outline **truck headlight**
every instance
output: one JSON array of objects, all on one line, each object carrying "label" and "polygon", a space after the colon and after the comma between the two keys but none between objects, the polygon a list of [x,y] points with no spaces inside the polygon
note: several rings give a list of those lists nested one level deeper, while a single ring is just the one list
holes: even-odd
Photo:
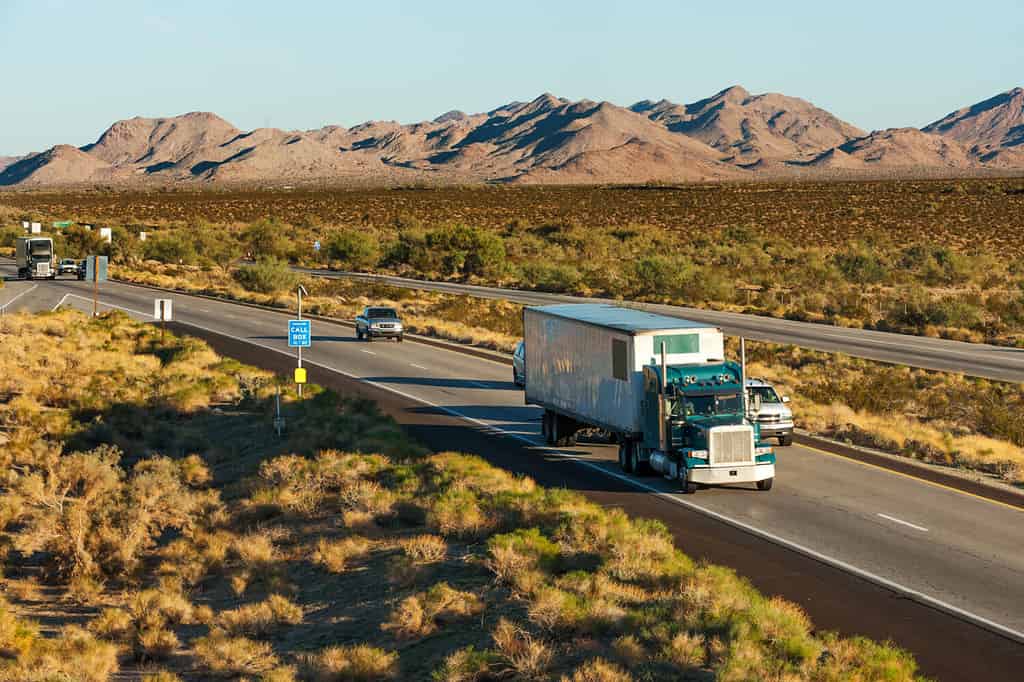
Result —
[{"label": "truck headlight", "polygon": [[693,450],[688,453],[688,456],[698,459],[708,459],[708,450]]},{"label": "truck headlight", "polygon": [[755,456],[769,455],[772,454],[772,449],[769,445],[768,447],[755,447]]}]

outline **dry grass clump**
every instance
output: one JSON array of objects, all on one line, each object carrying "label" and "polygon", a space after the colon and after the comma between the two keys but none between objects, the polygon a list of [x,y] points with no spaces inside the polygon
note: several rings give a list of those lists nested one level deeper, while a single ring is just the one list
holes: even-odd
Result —
[{"label": "dry grass clump", "polygon": [[311,559],[316,563],[323,566],[332,573],[341,573],[345,571],[350,561],[366,555],[370,551],[371,541],[358,536],[352,536],[337,540],[329,540],[321,537]]},{"label": "dry grass clump", "polygon": [[561,682],[631,682],[635,679],[624,669],[602,658],[596,658],[582,665],[574,671],[571,676],[565,675],[561,677]]},{"label": "dry grass clump", "polygon": [[238,636],[232,636],[222,630],[215,629],[209,635],[193,640],[193,651],[198,663],[211,674],[222,676],[257,675],[269,672],[279,665],[279,660],[269,644]]},{"label": "dry grass clump", "polygon": [[405,540],[402,544],[403,552],[415,563],[431,563],[441,561],[446,557],[448,547],[446,541],[440,537],[428,534],[422,534]]},{"label": "dry grass clump", "polygon": [[361,644],[348,646],[333,646],[302,658],[301,667],[303,676],[315,682],[368,682],[378,680],[397,679],[399,672],[396,654],[376,647]]},{"label": "dry grass clump", "polygon": [[264,637],[277,631],[286,626],[297,625],[303,621],[303,608],[281,595],[272,595],[262,602],[244,605],[236,609],[222,612],[217,617],[218,625],[230,635],[243,635],[257,637]]},{"label": "dry grass clump", "polygon": [[175,626],[192,623],[194,611],[192,604],[183,594],[166,588],[144,590],[129,596],[127,608],[108,608],[103,610],[100,615],[89,623],[88,629],[97,636],[107,640],[125,643],[136,660],[149,661],[166,659],[179,648],[180,642],[174,630]]},{"label": "dry grass clump", "polygon": [[389,620],[381,625],[382,629],[394,632],[398,637],[407,638],[421,637],[431,634],[444,625],[461,620],[480,613],[483,608],[483,602],[476,594],[455,589],[443,581],[425,592],[407,597],[392,612]]},{"label": "dry grass clump", "polygon": [[84,682],[104,682],[119,669],[116,645],[96,639],[89,631],[73,625],[66,626],[54,637],[40,637],[38,623],[16,616],[6,601],[0,599],[0,649],[3,653],[0,663],[0,679],[15,681],[72,679]]},{"label": "dry grass clump", "polygon": [[554,657],[551,647],[529,632],[506,619],[500,618],[492,634],[496,651],[508,667],[517,676],[524,679],[541,679],[550,667]]}]

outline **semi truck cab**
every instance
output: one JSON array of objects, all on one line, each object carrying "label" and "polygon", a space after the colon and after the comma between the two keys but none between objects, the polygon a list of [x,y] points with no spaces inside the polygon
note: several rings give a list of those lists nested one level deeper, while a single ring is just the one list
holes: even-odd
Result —
[{"label": "semi truck cab", "polygon": [[47,237],[17,237],[16,242],[16,261],[19,279],[36,279],[47,278],[51,279],[55,277],[53,241]]},{"label": "semi truck cab", "polygon": [[759,490],[771,490],[775,472],[775,454],[769,444],[761,441],[759,425],[746,419],[742,383],[742,369],[738,363],[728,361],[705,364],[667,366],[649,365],[644,367],[644,395],[642,410],[644,427],[642,440],[620,442],[620,463],[625,461],[627,470],[650,468],[671,480],[679,480],[687,493],[694,493],[700,485],[716,485],[736,483],[755,483]]}]

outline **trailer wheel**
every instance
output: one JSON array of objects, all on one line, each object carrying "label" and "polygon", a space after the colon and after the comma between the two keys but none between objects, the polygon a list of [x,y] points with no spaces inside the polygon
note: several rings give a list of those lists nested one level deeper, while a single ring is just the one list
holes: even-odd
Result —
[{"label": "trailer wheel", "polygon": [[646,476],[651,474],[651,470],[649,464],[640,459],[640,448],[636,446],[631,448],[630,458],[631,456],[630,469],[636,476]]},{"label": "trailer wheel", "polygon": [[545,410],[542,420],[542,433],[544,438],[544,442],[548,445],[556,445],[555,436],[555,424],[557,420],[557,415],[548,410]]},{"label": "trailer wheel", "polygon": [[628,440],[623,439],[619,444],[618,451],[618,458],[620,467],[624,473],[632,473],[632,466],[633,462],[632,457],[632,443]]},{"label": "trailer wheel", "polygon": [[695,482],[687,481],[683,481],[683,485],[682,492],[685,494],[696,494],[699,485]]},{"label": "trailer wheel", "polygon": [[773,478],[768,478],[756,482],[757,489],[761,491],[768,491],[772,489],[773,482]]}]

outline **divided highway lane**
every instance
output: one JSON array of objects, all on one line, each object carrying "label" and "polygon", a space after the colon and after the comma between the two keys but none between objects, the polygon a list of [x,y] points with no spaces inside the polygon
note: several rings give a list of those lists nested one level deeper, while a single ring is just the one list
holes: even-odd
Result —
[{"label": "divided highway lane", "polygon": [[578,297],[556,294],[441,282],[431,282],[399,277],[303,268],[294,269],[329,278],[356,278],[394,286],[509,300],[528,305],[542,305],[554,303],[591,302],[626,304],[662,314],[686,318],[720,327],[726,334],[764,341],[788,344],[829,352],[842,352],[852,356],[934,370],[961,372],[969,375],[1005,381],[1024,382],[1024,350],[983,344],[975,344],[868,330],[855,329],[736,313],[705,310],[673,305],[621,302],[608,299]]},{"label": "divided highway lane", "polygon": [[[860,574],[924,595],[919,601],[940,600],[945,611],[961,609],[969,621],[990,621],[989,629],[1021,641],[1024,637],[1024,512],[811,449],[792,447],[780,449],[779,476],[771,493],[740,489],[707,489],[692,497],[679,495],[675,486],[659,478],[629,479],[637,493],[644,491],[660,498],[659,517],[685,519],[692,511],[722,519],[733,525]],[[523,405],[521,392],[512,387],[509,366],[422,344],[358,343],[348,327],[313,321],[314,346],[303,354],[313,382],[323,369],[334,369],[406,400],[421,419],[442,421],[454,415],[480,428],[509,435],[523,444],[527,458],[551,457],[540,441],[538,409]],[[286,352],[285,315],[219,302],[173,294],[176,319],[262,347]],[[62,302],[89,311],[90,286],[74,281],[44,282],[18,304],[47,309]],[[562,450],[558,456],[577,459],[580,480],[598,473],[612,483],[622,485],[613,447],[592,445]],[[101,304],[119,307],[142,319],[148,319],[156,292],[109,282],[101,287]],[[914,623],[926,633],[938,626]],[[867,635],[903,638],[894,633]],[[804,603],[814,615],[816,605]]]}]

